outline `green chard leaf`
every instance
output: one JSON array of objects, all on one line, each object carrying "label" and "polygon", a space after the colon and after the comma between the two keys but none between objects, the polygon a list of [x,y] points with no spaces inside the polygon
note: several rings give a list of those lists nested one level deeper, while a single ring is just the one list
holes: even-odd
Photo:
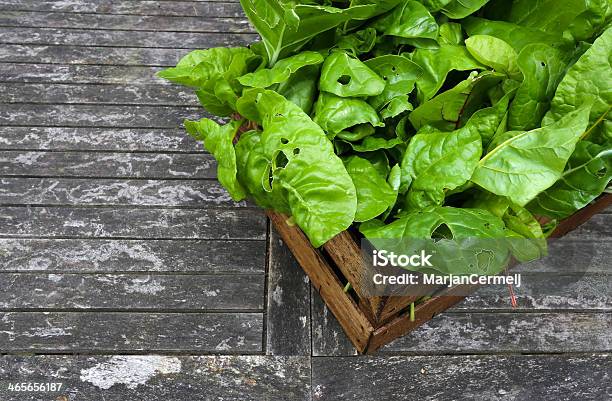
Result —
[{"label": "green chard leaf", "polygon": [[510,108],[508,124],[511,130],[529,130],[539,127],[543,116],[549,108],[556,89],[565,71],[566,64],[563,59],[563,54],[555,48],[545,44],[531,44],[524,47],[518,57],[518,64],[524,79],[517,91],[513,102]]},{"label": "green chard leaf", "polygon": [[[416,64],[405,57],[393,55],[386,55],[373,58],[366,60],[364,64],[385,80],[385,86],[383,91],[378,95],[369,98],[368,101],[375,109],[380,110],[388,105],[395,99],[402,97],[408,104],[408,95],[413,91],[415,83],[423,73],[423,70]],[[400,103],[400,100],[395,101]]]},{"label": "green chard leaf", "polygon": [[214,156],[217,161],[217,179],[228,191],[233,200],[238,201],[243,199],[247,196],[245,190],[238,181],[237,176],[237,168],[236,155],[233,144],[234,138],[243,122],[243,120],[236,120],[222,126],[211,120],[205,118],[198,121],[185,120],[184,124],[189,134],[199,141],[203,142],[205,148]]},{"label": "green chard leaf", "polygon": [[356,156],[351,156],[345,160],[346,168],[355,186],[357,197],[357,208],[354,221],[359,222],[370,220],[380,215],[393,205],[396,199],[396,194],[393,189],[379,173],[369,160]]},{"label": "green chard leaf", "polygon": [[514,0],[508,16],[509,21],[521,25],[539,29],[548,32],[556,32],[560,34],[567,30],[577,40],[586,40],[602,29],[612,8],[612,4],[607,0],[565,0],[561,3],[556,0]]},{"label": "green chard leaf", "polygon": [[256,188],[260,185],[264,188],[258,192],[262,198],[262,192],[268,192],[274,197],[271,202],[276,209],[276,203],[285,204],[296,222],[308,237],[314,246],[318,247],[350,225],[355,217],[357,201],[354,185],[339,157],[334,154],[333,147],[321,128],[315,123],[298,107],[273,91],[257,89],[244,90],[243,97],[238,100],[237,105],[241,114],[248,115],[263,127],[260,139],[253,142],[248,152],[253,153],[253,157],[241,155],[239,159],[254,160],[256,175],[248,170],[243,178],[249,181],[248,186]]},{"label": "green chard leaf", "polygon": [[542,31],[538,29],[521,26],[513,23],[502,21],[493,21],[481,18],[473,17],[468,17],[463,22],[463,26],[469,36],[482,35],[487,35],[495,37],[504,41],[513,47],[518,54],[526,45],[534,43],[543,43],[559,49],[567,49],[570,45],[559,34]]},{"label": "green chard leaf", "polygon": [[411,123],[417,130],[424,126],[429,125],[444,131],[449,131],[458,128],[465,119],[464,114],[472,107],[466,107],[469,103],[471,99],[477,98],[499,83],[504,77],[504,75],[487,71],[477,75],[474,73],[466,80],[462,81],[453,88],[440,94],[416,108],[408,117]]},{"label": "green chard leaf", "polygon": [[[412,184],[408,193],[408,205],[412,208],[423,208],[427,206],[442,204],[445,191],[455,189],[465,184],[471,177],[477,165],[482,154],[482,136],[491,136],[503,118],[504,111],[502,107],[496,106],[480,110],[473,115],[465,126],[452,132],[443,132],[427,127],[421,130],[411,140],[401,163],[402,177],[411,177]],[[504,106],[507,107],[507,99]]]},{"label": "green chard leaf", "polygon": [[610,111],[612,107],[612,67],[610,55],[612,50],[612,27],[606,30],[568,71],[560,83],[552,100],[550,111],[544,116],[543,125],[548,125],[585,104],[593,103],[590,114],[588,128],[584,137],[602,143],[612,141],[612,121],[610,121]]},{"label": "green chard leaf", "polygon": [[552,187],[541,193],[527,205],[528,209],[536,214],[557,219],[562,219],[568,217],[594,200],[604,191],[612,179],[612,144],[605,147],[586,141],[581,141],[577,145],[575,150],[569,160],[566,168],[561,177]]},{"label": "green chard leaf", "polygon": [[412,61],[421,67],[424,73],[418,80],[416,84],[418,91],[418,99],[420,104],[432,98],[439,90],[442,86],[449,72],[455,70],[460,71],[481,70],[486,68],[473,58],[464,46],[442,44],[438,49],[417,49],[412,56]]},{"label": "green chard leaf", "polygon": [[375,96],[381,94],[385,88],[385,81],[360,60],[351,57],[347,54],[343,52],[332,52],[325,60],[322,69],[320,83],[320,90],[328,92],[343,97],[362,97]]},{"label": "green chard leaf", "polygon": [[447,16],[452,19],[459,19],[464,18],[474,13],[484,6],[489,0],[453,0],[442,8],[442,12]]},{"label": "green chard leaf", "polygon": [[313,4],[299,4],[276,0],[240,0],[244,12],[261,37],[271,67],[278,59],[282,58],[299,49],[316,36],[351,20],[363,20],[383,13],[387,10],[374,4],[355,5],[344,9]]},{"label": "green chard leaf", "polygon": [[[419,267],[415,270],[431,272],[431,269],[446,274],[497,274],[507,265],[510,253],[510,247],[505,239],[507,233],[503,221],[498,217],[485,210],[464,208],[437,207],[405,213],[398,219],[384,226],[377,221],[360,226],[360,230],[369,241],[375,246],[379,244],[390,246],[397,244],[402,248],[397,251],[407,253],[405,247],[412,247],[416,250],[429,248],[434,260],[433,267],[425,269]],[[427,239],[438,238],[435,242]]]},{"label": "green chard leaf", "polygon": [[429,12],[426,7],[417,1],[409,0],[400,4],[391,11],[374,22],[373,27],[385,35],[406,38],[416,38],[436,40],[438,35],[438,25],[435,19]]},{"label": "green chard leaf", "polygon": [[474,58],[479,62],[483,64],[507,75],[512,79],[518,80],[522,80],[522,75],[517,65],[517,61],[518,55],[511,46],[504,41],[495,37],[487,35],[474,35],[465,40],[465,44],[467,49]]},{"label": "green chard leaf", "polygon": [[330,133],[335,134],[347,129],[356,125],[368,123],[374,126],[384,126],[375,110],[364,100],[356,98],[344,98],[329,93],[321,92],[315,106],[315,112],[314,121],[322,127],[326,131]]},{"label": "green chard leaf", "polygon": [[238,78],[238,81],[244,86],[250,87],[265,88],[269,87],[274,84],[285,82],[294,73],[303,67],[321,64],[324,59],[320,53],[311,51],[305,51],[296,55],[280,60],[271,68],[260,69],[255,72],[249,73]]},{"label": "green chard leaf", "polygon": [[567,162],[587,125],[590,106],[586,106],[568,114],[557,122],[548,126],[516,135],[502,143],[480,160],[471,180],[483,188],[495,194],[507,197],[520,206],[523,206],[536,197],[539,193],[553,185],[560,177]]},{"label": "green chard leaf", "polygon": [[238,47],[234,48],[213,48],[205,50],[196,50],[189,53],[180,60],[176,67],[166,69],[156,73],[160,77],[184,85],[198,88],[197,95],[201,103],[207,111],[220,116],[227,116],[235,112],[235,102],[241,90],[241,86],[237,78],[254,69],[260,64],[261,58],[247,48]]}]

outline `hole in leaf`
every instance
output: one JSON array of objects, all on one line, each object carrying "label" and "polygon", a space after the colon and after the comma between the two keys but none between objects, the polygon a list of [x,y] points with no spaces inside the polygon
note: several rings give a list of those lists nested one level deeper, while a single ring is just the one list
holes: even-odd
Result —
[{"label": "hole in leaf", "polygon": [[449,226],[448,225],[443,223],[435,229],[432,233],[431,237],[434,239],[451,239],[453,238],[453,234]]},{"label": "hole in leaf", "polygon": [[298,155],[300,153],[300,149],[299,148],[295,148],[294,150],[293,148],[293,153],[294,155]]},{"label": "hole in leaf", "polygon": [[542,67],[546,67],[546,63],[542,61],[541,64]]},{"label": "hole in leaf", "polygon": [[343,75],[339,77],[337,81],[339,83],[342,85],[346,85],[350,83],[351,79],[352,78],[348,75]]},{"label": "hole in leaf", "polygon": [[394,66],[393,65],[391,69],[394,73],[396,71],[396,67]]},{"label": "hole in leaf", "polygon": [[282,144],[286,144],[290,141],[289,140],[285,138],[281,138],[280,140]]},{"label": "hole in leaf", "polygon": [[275,117],[283,117],[283,114],[281,113],[277,113],[276,112]]},{"label": "hole in leaf", "polygon": [[382,76],[383,80],[387,81],[385,80],[387,80],[387,76],[383,76],[383,78]]},{"label": "hole in leaf", "polygon": [[283,168],[287,165],[288,161],[288,159],[284,153],[283,151],[277,153],[275,160],[275,168]]},{"label": "hole in leaf", "polygon": [[596,172],[597,177],[602,178],[607,175],[607,168],[605,167],[603,167]]}]

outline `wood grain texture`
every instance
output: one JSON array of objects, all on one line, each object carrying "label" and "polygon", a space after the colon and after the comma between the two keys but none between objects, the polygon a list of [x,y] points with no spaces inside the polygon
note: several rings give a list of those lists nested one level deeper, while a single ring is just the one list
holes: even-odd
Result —
[{"label": "wood grain texture", "polygon": [[214,32],[166,32],[122,30],[104,30],[94,31],[86,29],[62,28],[38,28],[0,27],[0,42],[6,44],[58,45],[79,46],[150,48],[184,49],[185,54],[190,49],[204,49],[214,47],[244,46],[258,39],[258,35],[251,33],[234,33],[230,34]]},{"label": "wood grain texture", "polygon": [[117,206],[144,206],[205,208],[212,207],[239,207],[254,206],[244,201],[234,202],[226,191],[217,181],[205,180],[140,180],[106,179],[22,178],[0,178],[0,204],[25,205],[53,205],[64,206],[68,205]]},{"label": "wood grain texture", "polygon": [[0,151],[0,175],[6,176],[65,177],[118,178],[202,179],[216,177],[216,163],[210,154],[171,154],[149,153],[124,153],[98,152],[94,153],[76,152],[11,151]]},{"label": "wood grain texture", "polygon": [[128,47],[64,46],[20,44],[5,44],[0,47],[0,63],[36,63],[59,64],[106,65],[143,66],[169,67],[175,65],[188,51],[184,49],[159,49]]},{"label": "wood grain texture", "polygon": [[373,328],[357,304],[343,292],[343,286],[327,262],[319,252],[313,248],[303,232],[296,226],[286,224],[287,216],[267,209],[266,213],[271,221],[304,270],[308,275],[314,287],[325,301],[355,347],[362,352],[366,347]]},{"label": "wood grain texture", "polygon": [[272,229],[269,240],[269,261],[267,299],[266,309],[267,313],[267,345],[266,350],[269,355],[311,355],[311,335],[310,330],[311,326],[310,309],[310,281],[278,234]]},{"label": "wood grain texture", "polygon": [[105,128],[77,127],[73,128],[63,127],[0,127],[0,149],[43,150],[63,151],[67,150],[90,151],[106,151],[187,152],[204,152],[203,146],[194,140],[181,128],[168,128],[164,129],[146,128]]},{"label": "wood grain texture", "polygon": [[0,352],[29,352],[46,353],[69,352],[124,352],[131,351],[166,352],[177,351],[230,353],[249,352],[260,352],[262,344],[263,316],[259,313],[132,313],[110,312],[2,312],[0,316]]},{"label": "wood grain texture", "polygon": [[85,105],[50,105],[28,104],[3,104],[0,110],[0,125],[33,126],[90,127],[152,128],[169,128],[176,129],[182,126],[182,120],[187,119],[195,120],[205,117],[211,117],[200,107],[140,106]]},{"label": "wood grain texture", "polygon": [[216,32],[239,33],[255,33],[246,18],[200,17],[179,17],[160,15],[151,16],[131,15],[87,14],[52,12],[6,11],[0,14],[0,26],[13,27],[77,28],[95,30],[173,31],[190,32]]},{"label": "wood grain texture", "polygon": [[115,272],[132,273],[162,272],[173,273],[264,273],[266,247],[264,241],[216,240],[115,240],[93,239],[0,239],[0,272],[90,273],[111,273]]},{"label": "wood grain texture", "polygon": [[35,84],[13,83],[0,83],[0,90],[3,95],[2,101],[6,103],[68,104],[99,104],[187,106],[199,106],[197,98],[192,89],[184,89],[178,86],[157,85],[153,84],[145,85],[109,85],[81,84],[77,85],[63,84]]},{"label": "wood grain texture", "polygon": [[157,310],[172,311],[241,310],[261,310],[263,306],[264,278],[263,274],[255,275],[205,275],[183,274],[179,275],[123,274],[64,274],[0,273],[0,280],[3,284],[0,293],[0,309],[8,310],[13,309],[75,309],[82,310],[93,309],[98,310],[153,311]]},{"label": "wood grain texture", "polygon": [[[139,400],[162,401],[207,400],[280,401],[310,401],[310,360],[304,357],[250,356],[193,356],[118,355],[114,356],[0,356],[0,376],[9,381],[21,381],[24,376],[23,372],[29,372],[28,377],[37,382],[51,381],[64,383],[65,391],[52,396],[65,395],[70,400],[97,400],[116,401]],[[24,401],[23,393],[3,393],[3,401]],[[28,401],[49,401],[51,394],[29,393]]]},{"label": "wood grain texture", "polygon": [[35,83],[92,84],[113,84],[136,85],[155,83],[161,85],[178,88],[173,84],[154,75],[163,67],[139,66],[87,65],[71,64],[9,63],[3,63],[0,72],[0,81],[5,82]]},{"label": "wood grain texture", "polygon": [[105,14],[150,15],[180,16],[215,17],[239,17],[243,16],[242,10],[238,2],[227,2],[167,1],[91,0],[47,0],[43,1],[31,0],[0,0],[0,10],[7,11],[38,11]]},{"label": "wood grain texture", "polygon": [[512,352],[535,353],[592,352],[609,352],[612,348],[609,332],[612,325],[612,315],[608,313],[503,313],[444,313],[425,323],[422,326],[380,349],[381,354],[386,352],[435,353],[503,353]]},{"label": "wood grain texture", "polygon": [[312,356],[341,356],[358,355],[357,351],[345,333],[342,327],[316,290],[312,289],[311,294],[312,343]]},{"label": "wood grain texture", "polygon": [[612,311],[612,276],[608,274],[587,273],[586,275],[579,274],[571,275],[554,273],[544,274],[523,274],[521,288],[513,288],[517,303],[516,310],[512,307],[508,288],[503,286],[484,286],[448,311],[526,311],[591,310]]},{"label": "wood grain texture", "polygon": [[230,210],[215,209],[211,210],[155,209],[110,208],[24,207],[2,207],[0,215],[0,236],[12,236],[29,238],[52,237],[159,239],[265,239],[266,227],[265,218],[259,210]]},{"label": "wood grain texture", "polygon": [[586,401],[599,401],[611,398],[612,386],[608,378],[612,365],[612,355],[572,355],[529,356],[525,355],[471,356],[410,356],[343,358],[313,358],[313,401],[360,400],[472,400],[476,401],[539,400],[572,401],[578,399]]}]

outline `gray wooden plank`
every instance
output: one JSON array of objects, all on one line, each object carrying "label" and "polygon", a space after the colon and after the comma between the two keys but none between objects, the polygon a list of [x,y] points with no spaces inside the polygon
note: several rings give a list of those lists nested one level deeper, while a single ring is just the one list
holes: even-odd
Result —
[{"label": "gray wooden plank", "polygon": [[134,310],[195,311],[218,310],[261,310],[263,306],[264,280],[263,274],[251,275],[198,275],[191,274],[171,275],[146,274],[65,274],[0,273],[2,288],[0,292],[0,309],[8,310],[39,309],[59,309]]},{"label": "gray wooden plank", "polygon": [[155,31],[204,32],[255,33],[246,18],[203,17],[175,16],[158,15],[152,16],[96,14],[85,14],[53,12],[9,11],[3,11],[0,15],[0,26],[11,27],[37,27],[60,28],[77,28],[81,29]]},{"label": "gray wooden plank", "polygon": [[176,85],[172,86],[149,84],[144,85],[138,84],[132,85],[94,84],[39,84],[17,83],[0,83],[0,91],[3,95],[2,99],[4,103],[69,104],[95,104],[150,105],[193,106],[198,106],[199,102],[193,90]]},{"label": "gray wooden plank", "polygon": [[217,181],[173,180],[127,180],[105,179],[21,178],[0,178],[0,204],[25,205],[48,205],[139,206],[181,207],[237,207],[254,206],[244,201],[234,202],[229,195]]},{"label": "gray wooden plank", "polygon": [[69,64],[47,64],[25,63],[3,63],[0,69],[0,81],[4,82],[35,83],[61,83],[70,84],[87,83],[120,84],[132,85],[153,83],[161,85],[176,86],[171,82],[155,77],[155,73],[161,70],[161,67],[139,66],[86,65],[70,64],[71,60],[67,59],[62,61]]},{"label": "gray wooden plank", "polygon": [[[5,381],[58,382],[64,383],[65,391],[53,394],[45,393],[31,393],[26,396],[31,401],[47,401],[59,395],[65,395],[70,400],[134,401],[139,400],[162,401],[211,400],[276,401],[310,401],[310,360],[306,357],[240,356],[170,356],[150,355],[72,356],[0,356],[0,374]],[[3,392],[3,401],[22,401],[24,394]]]},{"label": "gray wooden plank", "polygon": [[380,349],[380,353],[461,353],[503,353],[512,352],[535,353],[590,352],[609,352],[612,347],[612,314],[603,312],[583,313],[507,313],[495,312],[493,313],[444,313],[436,317],[414,331]]},{"label": "gray wooden plank", "polygon": [[584,355],[539,355],[535,356],[519,355],[473,356],[414,356],[346,358],[312,358],[312,371],[313,400],[321,401],[350,400],[463,400],[483,401],[510,400],[601,401],[612,397],[612,383],[609,379],[609,373],[612,369],[612,356],[605,354]]},{"label": "gray wooden plank", "polygon": [[11,176],[69,177],[132,178],[200,179],[205,178],[214,178],[216,174],[216,163],[210,154],[197,153],[193,154],[177,153],[154,153],[64,152],[29,151],[0,151],[0,175]]},{"label": "gray wooden plank", "polygon": [[147,238],[156,239],[265,239],[266,222],[263,213],[257,210],[241,209],[215,209],[211,210],[199,209],[145,209],[123,208],[99,208],[95,207],[81,208],[51,207],[0,207],[0,236],[9,237],[37,238],[42,237],[116,238],[143,239]]},{"label": "gray wooden plank", "polygon": [[568,240],[575,239],[582,240],[612,238],[612,210],[608,209],[602,214],[595,215],[587,222],[568,234],[564,239]]},{"label": "gray wooden plank", "polygon": [[258,36],[253,33],[234,33],[230,34],[214,32],[167,32],[120,30],[97,30],[66,28],[36,28],[0,27],[0,42],[6,44],[64,45],[87,46],[130,47],[197,49],[217,47],[242,46],[257,40]]},{"label": "gray wooden plank", "polygon": [[51,150],[106,151],[187,152],[204,152],[203,146],[191,138],[183,128],[170,129],[140,128],[113,128],[71,127],[14,127],[0,126],[0,149],[41,150]]},{"label": "gray wooden plank", "polygon": [[91,0],[47,0],[43,1],[37,0],[0,0],[0,10],[7,11],[38,11],[103,14],[154,15],[179,16],[220,17],[242,17],[243,13],[239,3],[226,1],[220,2],[169,1]]},{"label": "gray wooden plank", "polygon": [[189,273],[264,273],[266,247],[264,241],[214,240],[115,240],[93,239],[0,239],[0,271],[6,272],[83,273],[111,273],[115,272],[136,273],[172,272]]},{"label": "gray wooden plank", "polygon": [[167,67],[176,65],[182,56],[188,53],[186,49],[144,48],[120,47],[68,46],[3,44],[0,48],[0,63],[35,63],[66,64],[101,65],[126,65]]},{"label": "gray wooden plank", "polygon": [[198,119],[209,116],[202,108],[195,107],[145,106],[80,105],[3,104],[0,108],[0,125],[35,126],[90,127],[152,128],[180,128],[184,119]]},{"label": "gray wooden plank", "polygon": [[[551,273],[534,275],[522,274],[521,288],[513,287],[513,291],[516,297],[517,303],[516,311],[596,310],[607,311],[612,310],[612,278],[611,274],[563,275]],[[509,289],[504,286],[484,286],[468,297],[462,302],[448,311],[483,311],[487,310],[506,311],[512,311]]]},{"label": "gray wooden plank", "polygon": [[146,351],[151,352],[178,351],[201,352],[260,352],[262,347],[263,319],[261,313],[135,313],[113,312],[0,312],[0,352],[99,352]]},{"label": "gray wooden plank", "polygon": [[270,234],[269,257],[267,313],[267,323],[266,338],[267,342],[266,353],[274,355],[311,355],[311,340],[310,331],[311,327],[310,308],[310,287],[308,278],[295,260],[289,249],[285,245],[277,233],[273,230]]},{"label": "gray wooden plank", "polygon": [[317,291],[311,288],[311,308],[312,330],[312,356],[326,356],[330,355],[337,356],[358,355],[356,350],[344,332],[337,320],[329,309],[325,304]]}]

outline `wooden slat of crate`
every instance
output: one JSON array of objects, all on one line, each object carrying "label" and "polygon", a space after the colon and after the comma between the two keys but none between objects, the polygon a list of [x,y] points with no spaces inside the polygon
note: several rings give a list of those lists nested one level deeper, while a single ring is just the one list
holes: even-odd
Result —
[{"label": "wooden slat of crate", "polygon": [[[310,278],[312,283],[360,353],[373,352],[382,346],[416,328],[465,298],[464,294],[474,291],[478,286],[461,286],[440,290],[430,299],[416,306],[414,320],[410,320],[410,314],[404,311],[418,297],[406,296],[376,297],[367,298],[361,285],[364,266],[359,245],[349,232],[343,232],[323,245],[326,255],[312,247],[304,233],[295,225],[287,224],[288,216],[269,210],[267,214],[283,239]],[[560,223],[550,237],[556,238],[561,237],[585,222],[594,215],[604,210],[612,204],[612,194],[604,194],[596,201]],[[333,267],[336,267],[353,288],[359,300],[359,306],[346,291]]]},{"label": "wooden slat of crate", "polygon": [[312,284],[320,294],[359,352],[365,352],[370,336],[375,329],[362,310],[344,290],[342,284],[329,264],[317,249],[313,248],[305,235],[297,226],[287,224],[288,216],[272,211],[267,211],[268,216],[280,235],[292,252],[298,262],[309,277]]}]

